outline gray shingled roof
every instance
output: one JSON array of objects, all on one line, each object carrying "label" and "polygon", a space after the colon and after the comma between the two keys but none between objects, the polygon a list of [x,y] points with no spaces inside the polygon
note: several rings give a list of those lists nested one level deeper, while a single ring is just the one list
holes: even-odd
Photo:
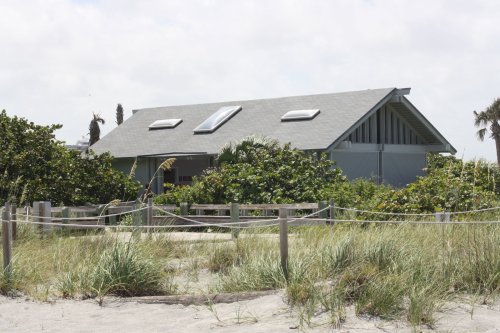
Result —
[{"label": "gray shingled roof", "polygon": [[[91,147],[98,153],[109,152],[116,157],[132,157],[150,155],[185,153],[201,153],[216,154],[226,143],[236,141],[250,135],[261,135],[278,140],[283,143],[289,142],[295,147],[302,150],[322,150],[326,149],[365,115],[372,110],[387,102],[398,89],[392,88],[337,93],[230,102],[150,108],[137,110],[131,117]],[[193,129],[221,107],[231,105],[242,105],[242,110],[211,134],[194,134]],[[285,112],[299,109],[321,109],[320,114],[310,121],[281,122],[280,119]],[[180,118],[184,121],[173,129],[149,130],[148,126],[157,119]]]}]

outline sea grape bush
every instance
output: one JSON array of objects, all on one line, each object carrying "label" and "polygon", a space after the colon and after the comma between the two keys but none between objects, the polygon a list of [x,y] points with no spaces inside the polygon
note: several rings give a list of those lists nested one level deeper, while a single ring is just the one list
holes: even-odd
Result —
[{"label": "sea grape bush", "polygon": [[375,203],[374,210],[388,212],[415,213],[425,212],[432,213],[436,211],[463,211],[491,207],[498,199],[498,188],[499,171],[497,166],[481,161],[473,161],[465,162],[452,156],[444,156],[437,154],[428,154],[427,176],[417,177],[416,181],[401,189],[394,189],[379,196]]},{"label": "sea grape bush", "polygon": [[54,133],[61,125],[40,126],[23,118],[11,117],[3,110],[0,114],[0,196],[2,202],[9,200],[13,203],[21,204],[44,200],[50,200],[52,204],[77,205],[88,203],[105,203],[115,199],[135,199],[139,187],[138,183],[112,167],[112,156],[108,154],[97,155],[91,151],[81,153],[67,149],[63,143],[55,139]]},{"label": "sea grape bush", "polygon": [[193,203],[226,203],[230,202],[249,203],[277,203],[314,202],[320,200],[332,184],[348,182],[340,169],[332,168],[332,162],[323,154],[310,154],[291,148],[291,144],[280,145],[277,141],[251,137],[223,149],[217,159],[217,166],[205,171],[202,176],[194,178],[192,186],[173,187],[170,191],[156,198],[157,203],[178,203],[183,201]]}]

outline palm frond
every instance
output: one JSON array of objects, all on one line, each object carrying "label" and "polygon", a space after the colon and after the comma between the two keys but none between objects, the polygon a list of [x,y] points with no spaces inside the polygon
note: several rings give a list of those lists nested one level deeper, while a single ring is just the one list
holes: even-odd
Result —
[{"label": "palm frond", "polygon": [[105,122],[104,118],[101,117],[100,114],[98,114],[94,113],[93,116],[93,121],[97,123],[105,124]]},{"label": "palm frond", "polygon": [[476,134],[478,138],[480,141],[484,141],[484,140],[487,130],[486,128],[481,128],[483,129],[478,130]]},{"label": "palm frond", "polygon": [[474,123],[476,127],[480,127],[485,126],[490,122],[490,115],[487,111],[483,111],[478,113],[477,111],[473,111],[474,117]]},{"label": "palm frond", "polygon": [[216,159],[216,163],[220,165],[237,161],[247,160],[251,159],[250,155],[253,150],[266,147],[271,148],[279,147],[279,142],[276,140],[261,136],[252,135],[244,138],[238,141],[231,143],[225,145],[221,150]]}]

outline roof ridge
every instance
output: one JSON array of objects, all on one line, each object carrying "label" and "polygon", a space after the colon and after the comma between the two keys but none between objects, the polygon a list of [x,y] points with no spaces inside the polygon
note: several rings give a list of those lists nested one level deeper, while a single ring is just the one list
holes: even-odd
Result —
[{"label": "roof ridge", "polygon": [[398,89],[395,87],[387,87],[385,88],[367,89],[327,93],[310,94],[302,95],[283,96],[277,97],[263,98],[240,100],[236,100],[215,102],[211,102],[190,104],[184,104],[150,107],[131,110],[135,113],[139,111],[146,111],[159,109],[164,108],[170,108],[191,106],[212,105],[226,104],[247,102],[270,101],[275,101],[281,99],[297,98],[301,98],[325,96],[338,95],[354,93],[358,93],[367,91],[390,90]]}]

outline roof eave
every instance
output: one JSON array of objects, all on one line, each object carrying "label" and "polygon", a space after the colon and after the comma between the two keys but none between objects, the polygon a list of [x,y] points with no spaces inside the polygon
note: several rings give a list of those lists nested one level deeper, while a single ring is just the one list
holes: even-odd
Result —
[{"label": "roof eave", "polygon": [[427,126],[431,133],[437,137],[446,148],[446,151],[441,151],[453,154],[453,155],[457,153],[457,151],[451,144],[432,124],[410,101],[402,95],[401,97],[400,102],[404,104],[409,110],[413,112],[418,119]]}]

